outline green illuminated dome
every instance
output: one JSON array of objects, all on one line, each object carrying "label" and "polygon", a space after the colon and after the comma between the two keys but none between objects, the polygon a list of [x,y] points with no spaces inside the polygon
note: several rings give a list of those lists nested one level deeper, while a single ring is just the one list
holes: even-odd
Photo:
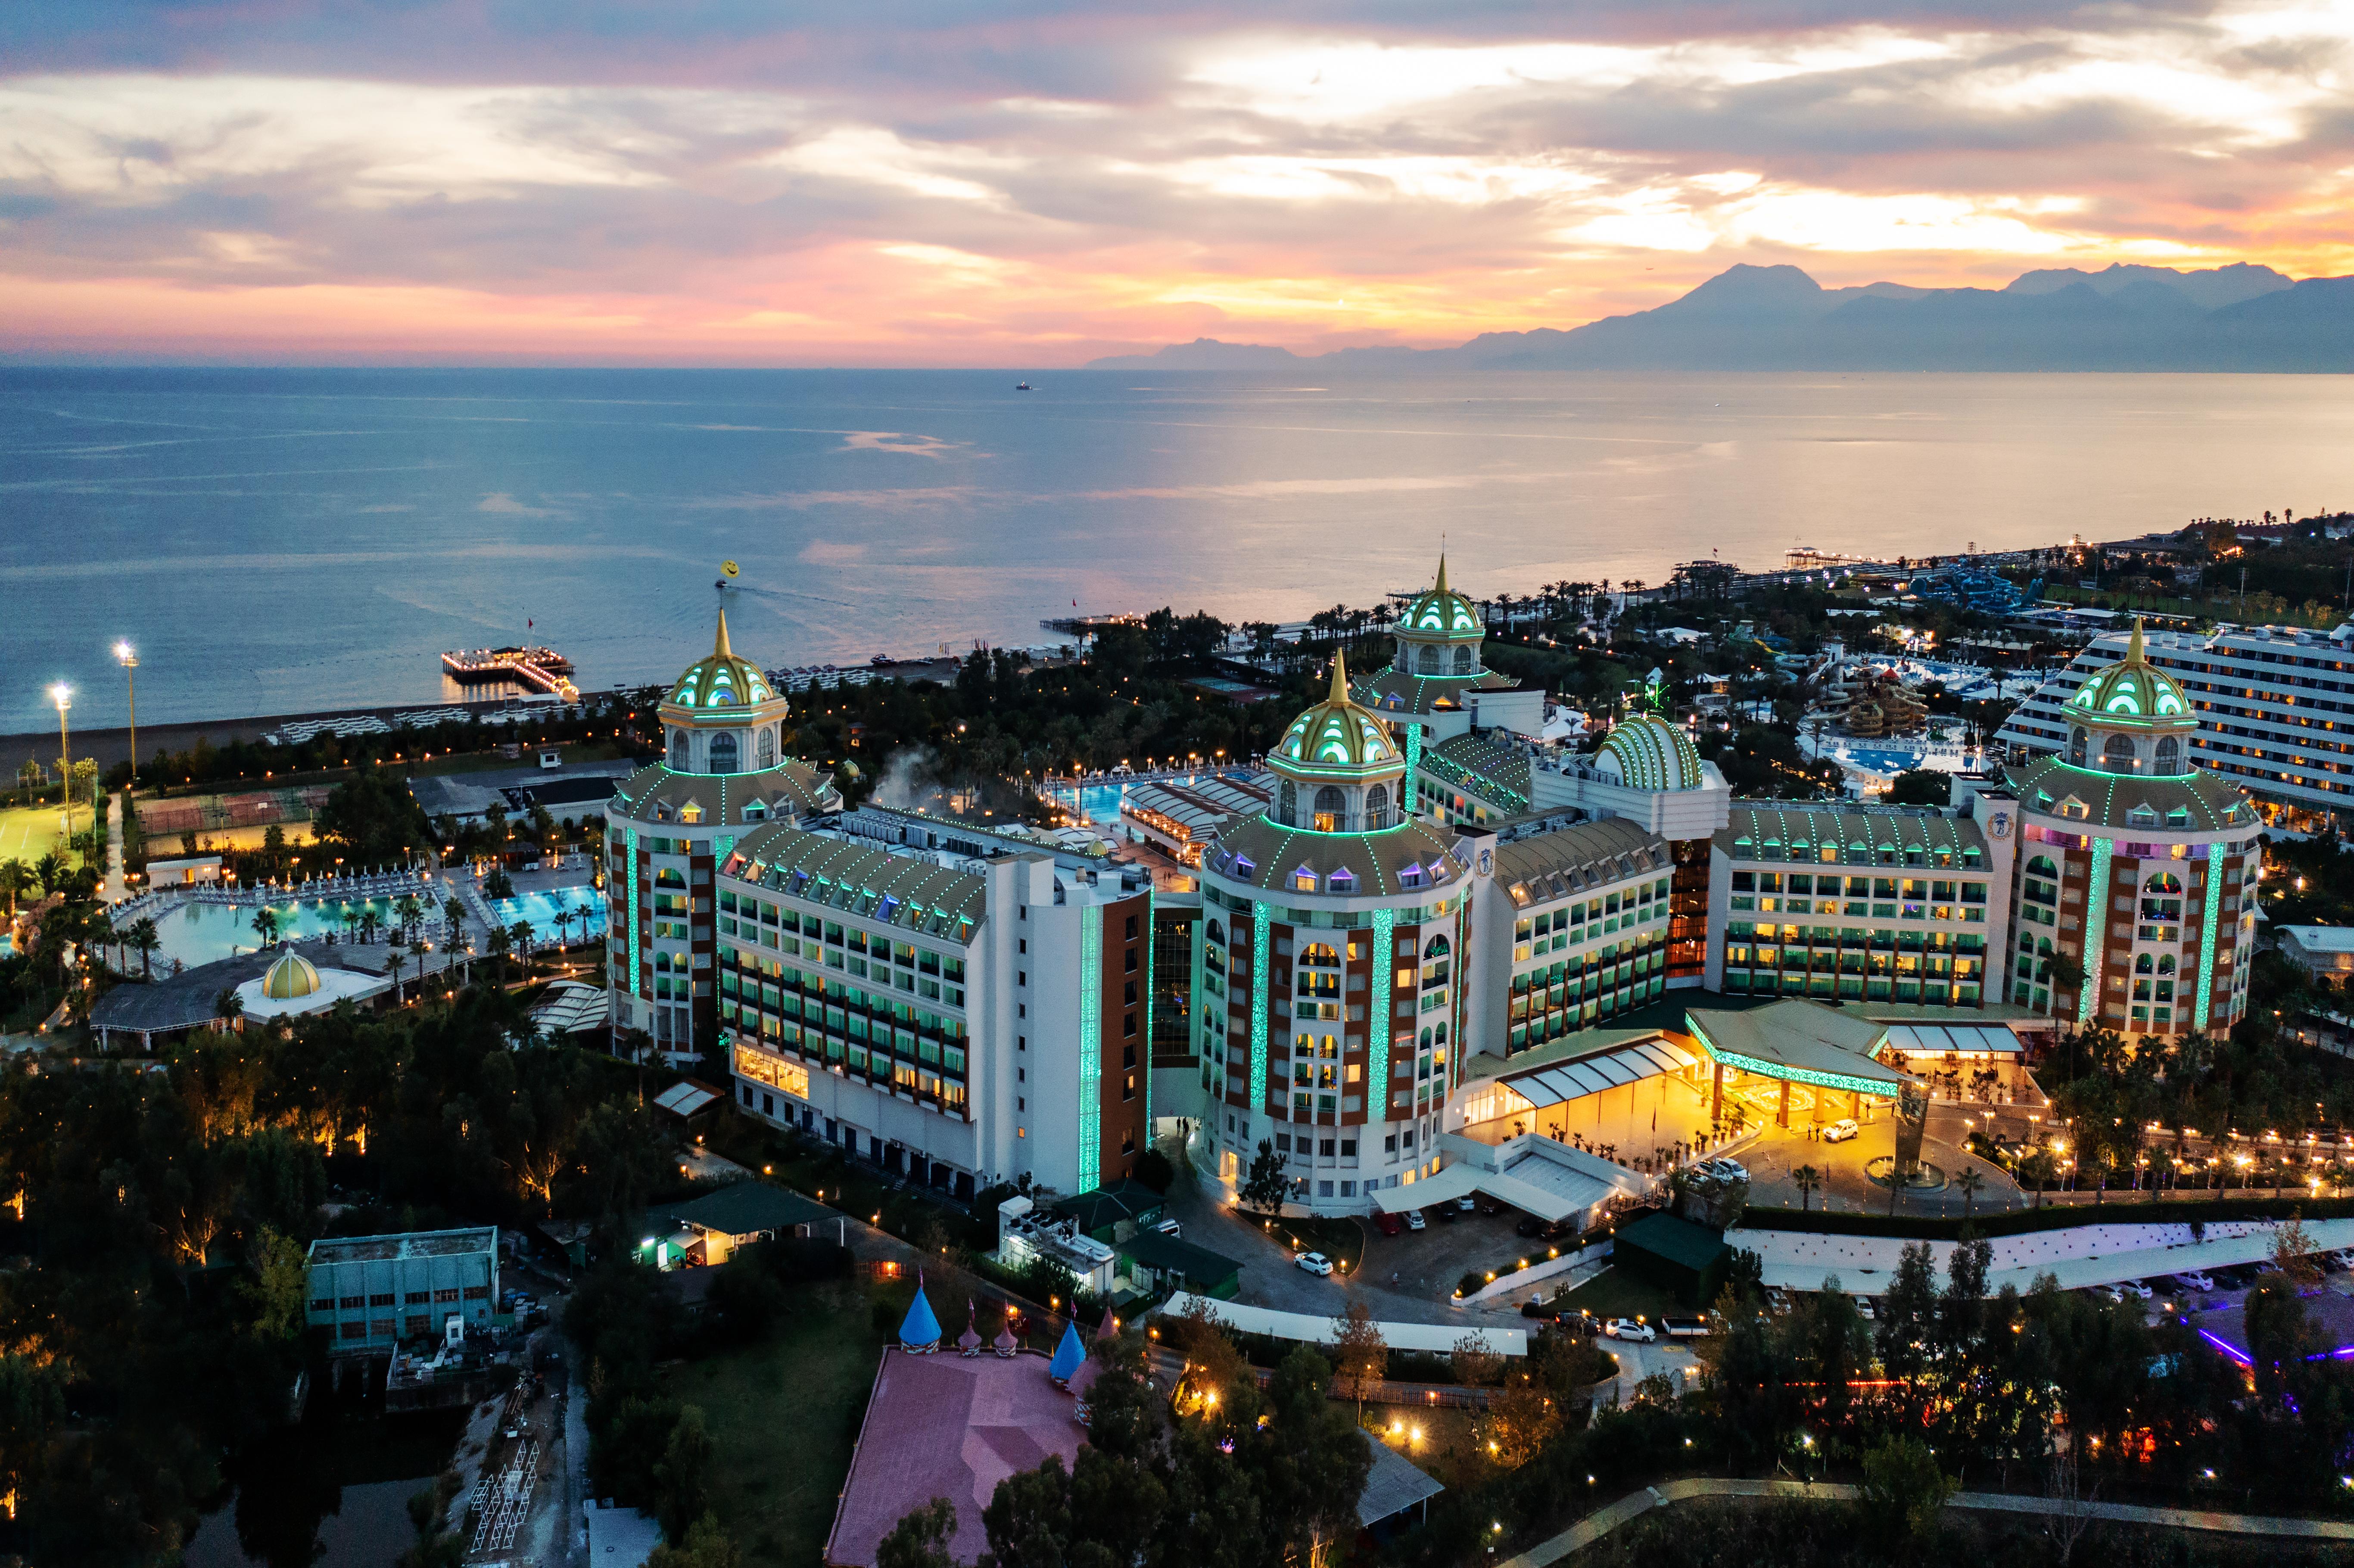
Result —
[{"label": "green illuminated dome", "polygon": [[1443,639],[1481,639],[1484,635],[1484,620],[1478,608],[1469,599],[1448,588],[1445,558],[1442,554],[1434,588],[1416,597],[1394,625],[1398,634],[1418,640]]},{"label": "green illuminated dome", "polygon": [[1350,698],[1344,655],[1336,653],[1328,699],[1302,712],[1269,754],[1269,765],[1278,773],[1302,780],[1326,780],[1342,777],[1363,778],[1404,771],[1405,758],[1381,717]]},{"label": "green illuminated dome", "polygon": [[689,667],[673,684],[665,702],[677,707],[699,711],[752,705],[769,702],[775,695],[758,668],[731,652],[724,610],[719,612],[714,652]]},{"label": "green illuminated dome", "polygon": [[267,969],[262,982],[261,995],[270,1001],[294,1001],[318,994],[322,980],[315,967],[297,952],[289,948]]},{"label": "green illuminated dome", "polygon": [[1615,774],[1630,788],[1652,790],[1682,790],[1699,788],[1705,781],[1698,752],[1681,728],[1658,715],[1638,712],[1615,727],[1605,740],[1594,764],[1600,772]]},{"label": "green illuminated dome", "polygon": [[2146,661],[2142,624],[2137,620],[2125,658],[2088,681],[2063,705],[2069,718],[2099,729],[2125,728],[2190,731],[2197,727],[2197,715],[2176,681]]}]

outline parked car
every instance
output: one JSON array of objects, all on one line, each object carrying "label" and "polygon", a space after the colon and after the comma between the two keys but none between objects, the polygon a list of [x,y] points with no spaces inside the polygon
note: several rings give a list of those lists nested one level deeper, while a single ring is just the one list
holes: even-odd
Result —
[{"label": "parked car", "polygon": [[1490,1216],[1500,1215],[1506,1212],[1506,1207],[1500,1201],[1485,1194],[1479,1194],[1476,1200],[1476,1205],[1478,1212]]},{"label": "parked car", "polygon": [[1825,1128],[1821,1136],[1825,1143],[1840,1143],[1860,1136],[1860,1125],[1852,1118],[1843,1118]]},{"label": "parked car", "polygon": [[1693,1339],[1705,1337],[1711,1329],[1707,1317],[1683,1316],[1662,1317],[1659,1326],[1670,1339]]},{"label": "parked car", "polygon": [[1635,1319],[1622,1318],[1612,1319],[1606,1324],[1604,1331],[1607,1336],[1633,1342],[1652,1343],[1658,1339],[1657,1331],[1647,1324]]},{"label": "parked car", "polygon": [[2120,1281],[2118,1287],[2123,1293],[2140,1300],[2150,1300],[2155,1293],[2148,1283],[2137,1280]]},{"label": "parked car", "polygon": [[1394,1236],[1400,1234],[1405,1228],[1404,1222],[1398,1214],[1387,1211],[1375,1213],[1374,1223],[1377,1229],[1385,1236]]},{"label": "parked car", "polygon": [[1452,1206],[1458,1214],[1469,1214],[1475,1213],[1478,1206],[1474,1197],[1467,1195],[1457,1199]]},{"label": "parked car", "polygon": [[1876,1320],[1876,1312],[1872,1298],[1859,1293],[1852,1298],[1860,1316],[1867,1320]]},{"label": "parked car", "polygon": [[2124,1294],[2116,1285],[2102,1285],[2092,1287],[2089,1293],[2099,1299],[2111,1304],[2121,1304],[2125,1298]]},{"label": "parked car", "polygon": [[1520,1237],[1551,1241],[1560,1239],[1574,1233],[1575,1227],[1565,1220],[1547,1221],[1530,1214],[1522,1218],[1516,1227],[1516,1233]]},{"label": "parked car", "polygon": [[2339,1249],[2327,1255],[2327,1265],[2331,1270],[2339,1272],[2354,1271],[2354,1249]]},{"label": "parked car", "polygon": [[1460,1212],[1457,1203],[1448,1202],[1442,1202],[1430,1210],[1425,1211],[1435,1213],[1442,1223],[1452,1224],[1458,1218]]},{"label": "parked car", "polygon": [[1172,1216],[1161,1220],[1152,1227],[1154,1231],[1174,1237],[1182,1237],[1182,1223]]},{"label": "parked car", "polygon": [[1744,1165],[1729,1158],[1718,1157],[1702,1162],[1700,1169],[1723,1181],[1747,1181],[1750,1175]]},{"label": "parked car", "polygon": [[1332,1262],[1320,1253],[1310,1252],[1299,1255],[1295,1260],[1298,1266],[1306,1272],[1321,1277],[1332,1275],[1333,1271]]},{"label": "parked car", "polygon": [[2181,1285],[2192,1291],[2211,1291],[2216,1288],[2216,1281],[2205,1272],[2193,1270],[2180,1273],[2177,1277]]},{"label": "parked car", "polygon": [[1414,1232],[1425,1231],[1427,1223],[1423,1211],[1417,1209],[1406,1212],[1405,1218],[1407,1229]]}]

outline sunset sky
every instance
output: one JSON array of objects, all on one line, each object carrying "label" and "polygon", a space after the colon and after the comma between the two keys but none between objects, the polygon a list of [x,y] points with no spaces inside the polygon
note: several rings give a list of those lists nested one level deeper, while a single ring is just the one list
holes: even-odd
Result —
[{"label": "sunset sky", "polygon": [[1823,283],[1999,284],[2030,267],[2265,262],[2295,277],[2354,271],[2354,0],[2159,5],[1736,3],[1169,5],[989,4],[433,0],[335,7],[271,0],[175,5],[44,0],[0,15],[0,353],[22,360],[1055,366],[1204,335],[1294,347],[1456,343],[1479,331],[1564,325],[1659,303],[1735,261],[1798,263]]}]

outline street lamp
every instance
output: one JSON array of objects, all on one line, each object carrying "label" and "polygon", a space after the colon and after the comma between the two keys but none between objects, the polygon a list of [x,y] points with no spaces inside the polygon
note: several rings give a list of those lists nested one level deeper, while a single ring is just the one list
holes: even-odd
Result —
[{"label": "street lamp", "polygon": [[135,672],[139,662],[135,649],[126,639],[115,643],[113,651],[118,662],[125,668],[128,689],[130,732],[131,790],[135,793],[137,756],[135,706]]},{"label": "street lamp", "polygon": [[71,769],[67,715],[69,707],[71,689],[65,682],[58,682],[48,689],[48,694],[58,711],[60,728],[62,800],[64,806],[67,851],[71,853],[71,807],[70,782]]}]

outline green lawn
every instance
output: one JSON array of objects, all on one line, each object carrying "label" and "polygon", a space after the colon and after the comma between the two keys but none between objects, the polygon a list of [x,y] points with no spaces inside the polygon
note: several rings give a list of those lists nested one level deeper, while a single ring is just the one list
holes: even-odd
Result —
[{"label": "green lawn", "polygon": [[[59,806],[51,805],[0,810],[0,863],[16,858],[31,865],[62,839]],[[88,808],[77,805],[77,829],[87,828]]]},{"label": "green lawn", "polygon": [[748,1568],[819,1568],[875,1376],[884,1336],[871,1326],[871,1299],[860,1286],[839,1283],[798,1288],[789,1316],[764,1343],[683,1365],[670,1372],[670,1390],[681,1402],[703,1408],[715,1449],[709,1484],[713,1505]]},{"label": "green lawn", "polygon": [[1586,1311],[1600,1319],[1641,1316],[1655,1323],[1660,1317],[1682,1310],[1670,1292],[1611,1267],[1554,1302],[1556,1310]]}]

